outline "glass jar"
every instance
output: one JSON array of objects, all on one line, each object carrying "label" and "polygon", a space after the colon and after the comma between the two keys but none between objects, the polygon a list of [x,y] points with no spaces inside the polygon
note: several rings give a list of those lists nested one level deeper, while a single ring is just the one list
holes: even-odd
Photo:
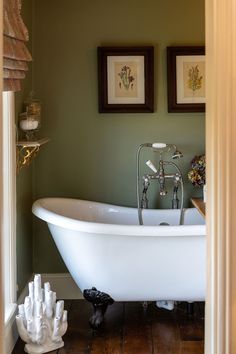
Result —
[{"label": "glass jar", "polygon": [[41,102],[37,99],[30,97],[24,102],[25,104],[25,111],[30,115],[34,115],[40,117],[41,117]]},{"label": "glass jar", "polygon": [[41,103],[39,99],[34,98],[34,94],[33,91],[32,91],[24,102],[24,112],[20,114],[19,121],[19,126],[21,130],[24,134],[24,138],[27,140],[34,140],[37,138],[36,137],[35,133],[40,129],[41,123]]},{"label": "glass jar", "polygon": [[24,138],[29,141],[32,140],[36,140],[36,138],[35,133],[39,130],[40,122],[40,117],[39,115],[29,114],[28,112],[24,112],[20,114],[19,119],[19,126],[21,130],[22,130],[24,134]]},{"label": "glass jar", "polygon": [[34,94],[35,93],[31,92],[27,99],[24,102],[25,110],[24,110],[27,114],[29,116],[35,116],[35,120],[39,121],[38,122],[38,129],[40,128],[41,122],[41,103],[39,99],[34,98]]}]

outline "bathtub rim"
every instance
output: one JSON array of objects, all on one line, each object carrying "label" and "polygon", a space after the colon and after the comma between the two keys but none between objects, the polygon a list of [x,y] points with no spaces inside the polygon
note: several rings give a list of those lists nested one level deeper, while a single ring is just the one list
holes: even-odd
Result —
[{"label": "bathtub rim", "polygon": [[206,225],[172,225],[168,226],[134,225],[123,225],[79,220],[67,217],[47,209],[45,203],[50,200],[57,201],[63,201],[67,200],[85,202],[98,205],[104,205],[108,207],[113,207],[132,209],[136,209],[134,208],[126,207],[105,203],[74,198],[54,197],[47,197],[43,198],[40,198],[35,201],[32,206],[32,213],[40,219],[46,222],[66,229],[75,231],[75,230],[87,233],[110,235],[140,236],[170,236],[174,237],[179,236],[191,236],[193,237],[206,236]]}]

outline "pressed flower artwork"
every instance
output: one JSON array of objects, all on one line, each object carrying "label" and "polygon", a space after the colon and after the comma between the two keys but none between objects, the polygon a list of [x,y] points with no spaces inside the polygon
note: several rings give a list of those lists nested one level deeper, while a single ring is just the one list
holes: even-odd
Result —
[{"label": "pressed flower artwork", "polygon": [[177,68],[177,103],[192,103],[190,102],[199,103],[205,103],[205,56],[177,56],[176,60]]},{"label": "pressed flower artwork", "polygon": [[191,63],[192,64],[188,64],[188,66],[187,70],[185,69],[187,72],[188,76],[187,81],[187,85],[188,89],[190,89],[193,95],[196,91],[197,92],[202,89],[203,85],[203,75],[201,75],[199,67],[199,64]]},{"label": "pressed flower artwork", "polygon": [[206,87],[205,78],[205,47],[194,46],[189,47],[167,47],[167,57],[168,79],[168,112],[205,112],[205,85]]},{"label": "pressed flower artwork", "polygon": [[99,111],[101,113],[140,113],[144,112],[151,113],[154,109],[154,48],[150,46],[142,46],[140,47],[98,47],[98,65]]},{"label": "pressed flower artwork", "polygon": [[137,97],[137,63],[135,62],[122,62],[120,63],[115,63],[115,68],[116,82],[115,93],[116,97]]},{"label": "pressed flower artwork", "polygon": [[107,69],[108,79],[108,104],[130,104],[134,103],[139,104],[144,104],[145,102],[144,70],[144,56],[107,56],[107,63],[108,71]]},{"label": "pressed flower artwork", "polygon": [[185,98],[190,97],[199,97],[203,98],[204,101],[205,97],[205,63],[201,61],[199,62],[185,62],[184,60],[183,65],[183,72],[184,78],[183,76],[184,86],[184,96]]}]

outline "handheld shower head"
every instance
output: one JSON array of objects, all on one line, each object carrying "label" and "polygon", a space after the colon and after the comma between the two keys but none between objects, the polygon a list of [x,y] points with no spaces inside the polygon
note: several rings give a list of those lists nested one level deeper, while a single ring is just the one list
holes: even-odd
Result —
[{"label": "handheld shower head", "polygon": [[181,153],[177,148],[175,144],[168,144],[159,142],[155,142],[153,143],[144,143],[140,145],[139,146],[139,152],[143,147],[152,148],[154,152],[155,151],[159,151],[160,155],[161,154],[164,152],[170,152],[173,148],[174,150],[174,154],[173,152],[172,158],[175,159],[183,157],[182,151]]},{"label": "handheld shower head", "polygon": [[168,144],[162,143],[153,143],[152,146],[152,148],[157,149],[162,149],[168,146],[166,145]]}]

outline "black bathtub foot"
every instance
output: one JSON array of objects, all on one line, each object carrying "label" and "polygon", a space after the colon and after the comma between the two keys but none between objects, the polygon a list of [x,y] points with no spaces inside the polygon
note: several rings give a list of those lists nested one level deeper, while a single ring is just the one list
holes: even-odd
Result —
[{"label": "black bathtub foot", "polygon": [[92,329],[98,329],[102,323],[104,318],[104,315],[108,306],[109,305],[113,304],[114,300],[107,294],[98,290],[94,287],[91,289],[86,289],[83,291],[83,295],[86,300],[92,303],[94,311],[94,312],[90,319],[89,318],[89,323]]}]

